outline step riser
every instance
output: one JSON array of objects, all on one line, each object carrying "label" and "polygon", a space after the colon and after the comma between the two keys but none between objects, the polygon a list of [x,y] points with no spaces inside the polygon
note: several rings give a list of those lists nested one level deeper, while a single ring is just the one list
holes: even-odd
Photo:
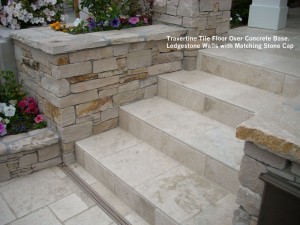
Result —
[{"label": "step riser", "polygon": [[237,61],[233,61],[228,59],[221,58],[198,51],[198,55],[197,64],[197,69],[209,73],[251,86],[277,94],[287,97],[294,97],[300,94],[300,90],[299,88],[300,82],[300,78],[273,71],[256,66],[248,65]]},{"label": "step riser", "polygon": [[103,165],[102,165],[95,159],[77,145],[75,145],[77,162],[88,172],[101,182],[105,184],[107,188],[111,190],[115,195],[123,201],[137,213],[146,221],[150,224],[153,225],[167,224],[170,225],[179,225],[170,218],[165,215],[150,202],[141,196],[133,189],[110,171]]},{"label": "step riser", "polygon": [[199,92],[196,92],[190,89],[161,78],[159,78],[158,83],[158,95],[171,101],[191,109],[204,115],[205,116],[227,125],[234,128],[238,126],[238,125],[252,117],[254,113],[238,106],[233,105],[227,102],[216,99],[205,95]]},{"label": "step riser", "polygon": [[130,133],[134,135],[148,144],[163,152],[165,154],[197,173],[204,176],[214,182],[220,185],[232,193],[236,194],[238,187],[238,171],[235,170],[200,152],[196,150],[187,144],[180,141],[174,136],[170,135],[163,131],[156,128],[144,121],[130,114],[122,109],[121,108],[119,112],[120,120],[120,127],[126,130]]}]

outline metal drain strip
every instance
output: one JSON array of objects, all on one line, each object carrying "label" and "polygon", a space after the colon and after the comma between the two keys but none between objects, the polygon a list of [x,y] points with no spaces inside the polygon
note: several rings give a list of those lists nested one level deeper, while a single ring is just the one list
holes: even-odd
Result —
[{"label": "metal drain strip", "polygon": [[133,225],[128,221],[121,215],[115,210],[111,207],[109,203],[105,200],[95,191],[81,178],[71,169],[67,166],[60,166],[59,168],[76,184],[92,199],[96,202],[99,207],[115,222],[119,225]]}]

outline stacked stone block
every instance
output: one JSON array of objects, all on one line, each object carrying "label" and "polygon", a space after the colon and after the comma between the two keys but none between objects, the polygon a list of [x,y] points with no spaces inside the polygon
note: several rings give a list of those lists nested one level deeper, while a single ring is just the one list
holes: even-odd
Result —
[{"label": "stacked stone block", "polygon": [[[232,0],[156,0],[154,7],[154,14],[153,19],[154,23],[159,23],[170,24],[183,27],[188,29],[187,35],[195,37],[202,36],[227,36],[230,25],[230,13],[232,2]],[[196,65],[197,49],[185,49],[184,55],[183,68],[187,70],[196,70]]]},{"label": "stacked stone block", "polygon": [[74,151],[74,142],[118,126],[118,107],[122,105],[157,95],[157,75],[180,70],[183,57],[183,51],[166,49],[166,40],[156,40],[131,43],[126,43],[70,52],[62,54],[52,55],[19,42],[15,40],[15,51],[19,73],[19,78],[24,84],[30,95],[38,99],[41,110],[47,117],[50,127],[57,130],[61,138],[64,164],[75,162]]},{"label": "stacked stone block", "polygon": [[8,180],[12,178],[21,176],[49,167],[58,165],[62,163],[61,156],[61,152],[58,135],[49,129],[45,128],[43,129],[35,130],[30,132],[14,135],[7,136],[0,138],[0,182]]},{"label": "stacked stone block", "polygon": [[264,187],[264,182],[258,178],[262,174],[269,172],[279,176],[289,181],[300,185],[300,166],[299,162],[293,162],[285,158],[276,155],[266,150],[263,146],[259,146],[251,142],[245,142],[244,154],[241,164],[239,175],[240,187],[237,196],[237,202],[240,207],[235,211],[234,215],[233,224],[236,225],[256,225],[260,209]]}]

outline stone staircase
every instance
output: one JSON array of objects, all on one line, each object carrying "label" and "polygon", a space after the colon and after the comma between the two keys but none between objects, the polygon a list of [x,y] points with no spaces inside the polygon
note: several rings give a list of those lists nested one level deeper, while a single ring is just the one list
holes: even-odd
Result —
[{"label": "stone staircase", "polygon": [[[293,82],[288,82],[289,78],[298,79],[293,73],[282,73],[274,68],[256,67],[257,63],[261,62],[257,54],[237,57],[232,53],[226,54],[222,51],[212,49],[198,51],[198,71],[180,71],[163,75],[158,78],[158,96],[120,107],[119,114],[119,127],[115,129],[76,142],[76,152],[77,162],[88,172],[94,176],[149,224],[156,225],[228,225],[232,224],[233,211],[237,208],[235,201],[238,188],[238,172],[243,154],[244,142],[235,138],[235,127],[256,114],[282,103],[288,97],[295,96],[299,92]],[[243,66],[253,67],[248,73],[240,72]]]}]

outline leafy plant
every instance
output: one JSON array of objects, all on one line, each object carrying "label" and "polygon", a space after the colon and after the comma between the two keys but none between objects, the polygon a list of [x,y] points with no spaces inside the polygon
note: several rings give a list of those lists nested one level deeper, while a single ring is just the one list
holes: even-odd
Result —
[{"label": "leafy plant", "polygon": [[0,71],[0,102],[8,102],[11,100],[19,101],[20,100],[26,95],[25,91],[23,89],[23,85],[17,83],[13,72],[9,71]]},{"label": "leafy plant", "polygon": [[252,0],[235,0],[233,3],[232,9],[231,12],[231,26],[234,27],[242,25],[247,25],[248,21],[249,13],[250,6],[252,2]]}]

